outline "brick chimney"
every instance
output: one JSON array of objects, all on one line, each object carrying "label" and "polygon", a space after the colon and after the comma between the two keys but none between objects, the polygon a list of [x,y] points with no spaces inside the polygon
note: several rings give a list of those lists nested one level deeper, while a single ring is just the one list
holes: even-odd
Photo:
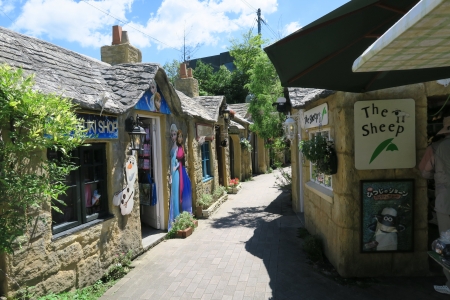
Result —
[{"label": "brick chimney", "polygon": [[198,97],[199,95],[198,82],[199,81],[194,78],[193,77],[193,72],[192,68],[187,68],[186,70],[186,63],[181,63],[180,65],[179,72],[179,76],[180,77],[175,80],[175,88],[190,97]]},{"label": "brick chimney", "polygon": [[127,31],[122,31],[122,27],[118,25],[112,27],[112,46],[105,46],[101,47],[101,60],[112,65],[124,63],[138,63],[142,62],[142,54],[140,50],[130,44],[128,36]]}]

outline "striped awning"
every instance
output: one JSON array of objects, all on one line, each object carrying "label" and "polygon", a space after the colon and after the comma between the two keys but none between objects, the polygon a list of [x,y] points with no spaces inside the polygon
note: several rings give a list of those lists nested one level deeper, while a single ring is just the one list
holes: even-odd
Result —
[{"label": "striped awning", "polygon": [[387,31],[360,56],[354,62],[352,68],[353,72],[368,72],[381,71],[400,70],[423,69],[450,66],[450,0],[422,0]]}]

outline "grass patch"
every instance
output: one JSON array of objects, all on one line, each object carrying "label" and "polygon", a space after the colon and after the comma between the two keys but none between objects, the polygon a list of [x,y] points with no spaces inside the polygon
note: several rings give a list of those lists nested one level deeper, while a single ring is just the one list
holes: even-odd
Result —
[{"label": "grass patch", "polygon": [[42,300],[76,300],[74,299],[81,300],[94,300],[99,298],[110,288],[119,280],[108,281],[106,283],[101,280],[97,281],[94,285],[86,287],[87,288],[80,289],[73,291],[57,294],[50,294],[37,299]]}]

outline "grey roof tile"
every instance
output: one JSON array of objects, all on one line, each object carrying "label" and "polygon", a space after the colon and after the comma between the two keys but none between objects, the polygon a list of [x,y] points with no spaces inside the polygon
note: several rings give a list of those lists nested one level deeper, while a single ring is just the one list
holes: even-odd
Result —
[{"label": "grey roof tile", "polygon": [[211,119],[213,119],[217,121],[219,117],[219,112],[221,104],[225,101],[225,96],[201,96],[192,98],[193,99],[205,109],[208,113]]},{"label": "grey roof tile", "polygon": [[322,89],[306,88],[293,88],[289,87],[288,90],[289,94],[289,98],[291,102],[292,108],[300,108],[304,107],[306,103],[320,99],[325,98],[335,93],[336,91]]},{"label": "grey roof tile", "polygon": [[[104,112],[119,114],[124,112],[133,107],[139,100],[144,92],[149,89],[149,78],[155,78],[168,86],[160,86],[165,96],[177,101],[176,93],[170,84],[164,71],[159,64],[148,63],[111,65],[57,46],[47,42],[11,31],[0,26],[0,63],[5,63],[17,67],[22,67],[26,74],[35,73],[35,89],[47,94],[52,93],[65,96],[81,107],[93,110],[101,110],[101,101],[104,97],[108,99],[104,108]],[[172,103],[171,111],[180,112],[181,103]]]},{"label": "grey roof tile", "polygon": [[217,119],[212,118],[210,113],[198,100],[199,97],[193,98],[191,98],[186,95],[180,91],[176,90],[176,92],[180,100],[183,113],[189,116],[198,117],[207,121],[213,122],[217,122]]}]

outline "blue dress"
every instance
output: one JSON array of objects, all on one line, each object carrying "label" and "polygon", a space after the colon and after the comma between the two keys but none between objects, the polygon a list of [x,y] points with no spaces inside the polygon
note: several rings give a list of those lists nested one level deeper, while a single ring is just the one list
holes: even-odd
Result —
[{"label": "blue dress", "polygon": [[170,151],[171,164],[171,177],[172,179],[171,188],[169,214],[168,226],[168,230],[170,231],[172,223],[179,214],[180,213],[179,204],[180,195],[179,194],[179,178],[180,178],[179,174],[178,161],[176,157],[177,151],[177,147],[173,147]]}]

